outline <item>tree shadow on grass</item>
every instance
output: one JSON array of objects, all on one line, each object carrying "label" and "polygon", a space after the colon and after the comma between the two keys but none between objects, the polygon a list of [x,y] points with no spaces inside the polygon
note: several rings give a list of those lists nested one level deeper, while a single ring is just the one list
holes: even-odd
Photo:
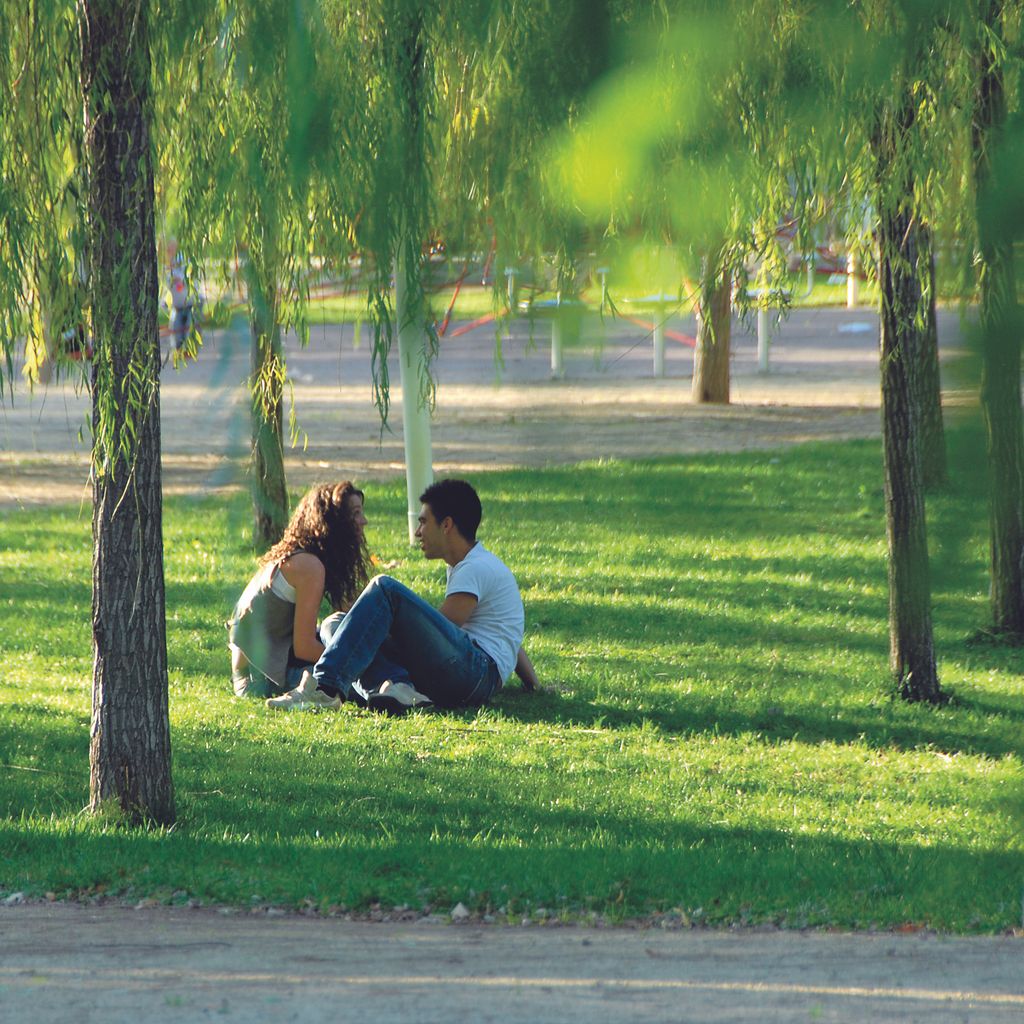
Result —
[{"label": "tree shadow on grass", "polygon": [[0,816],[16,818],[29,809],[46,807],[45,813],[65,813],[77,811],[88,802],[89,772],[88,752],[89,744],[88,722],[73,712],[38,703],[29,692],[24,692],[24,703],[6,699],[0,722]]},{"label": "tree shadow on grass", "polygon": [[[596,653],[608,646],[621,647],[638,644],[645,650],[662,647],[714,645],[735,652],[739,658],[747,650],[805,652],[837,650],[872,655],[885,651],[886,640],[884,626],[875,626],[874,636],[871,629],[841,629],[836,626],[813,625],[797,619],[809,611],[796,600],[780,606],[771,618],[764,618],[764,610],[751,603],[746,609],[725,587],[717,591],[714,608],[699,603],[692,607],[678,591],[671,600],[638,608],[630,603],[628,592],[613,604],[582,600],[540,598],[529,602],[529,623],[547,637],[578,648],[590,641]],[[821,616],[832,616],[838,623],[874,623],[858,609],[840,609],[837,604],[822,605]],[[793,621],[783,623],[781,613],[787,613]],[[684,672],[687,666],[683,661],[678,668]]]},{"label": "tree shadow on grass", "polygon": [[[211,797],[205,776],[186,766],[178,773],[179,824],[173,833],[98,828],[84,821],[70,833],[0,823],[1,885],[68,895],[88,893],[135,899],[150,895],[171,901],[188,898],[245,905],[256,902],[299,907],[307,899],[320,906],[432,905],[446,911],[459,900],[476,909],[520,913],[537,907],[630,914],[678,908],[709,921],[773,920],[795,926],[819,923],[858,925],[912,921],[943,927],[1004,927],[1016,923],[1021,852],[893,841],[880,823],[877,836],[856,840],[777,829],[754,825],[737,827],[696,820],[682,805],[629,810],[608,807],[598,793],[578,790],[578,807],[551,802],[549,789],[537,795],[531,770],[478,757],[428,764],[407,759],[390,770],[387,784],[359,768],[359,754],[341,745],[319,773],[295,773],[303,742],[282,736],[280,744],[241,741],[221,759],[224,779],[245,780],[258,768],[257,785],[226,785]],[[186,742],[178,753],[185,766],[193,765],[195,749]]]},{"label": "tree shadow on grass", "polygon": [[[940,709],[904,705],[879,693],[875,701],[858,705],[847,701],[830,704],[809,696],[798,701],[771,694],[761,697],[744,694],[736,705],[695,692],[674,696],[664,686],[646,696],[631,693],[620,703],[571,691],[525,694],[513,682],[494,702],[503,717],[526,723],[545,722],[571,728],[632,729],[651,728],[682,738],[701,734],[737,736],[756,733],[766,742],[791,741],[836,744],[864,743],[876,749],[893,748],[906,751],[930,748],[946,753],[961,753],[991,757],[1024,756],[1024,710],[972,695],[963,700],[960,707]],[[630,701],[642,701],[642,708],[629,708]],[[627,659],[620,671],[629,671]]]},{"label": "tree shadow on grass", "polygon": [[[468,723],[466,742],[453,754],[439,723],[367,721],[351,712],[283,724],[278,732],[253,732],[239,720],[250,706],[175,730],[174,753],[180,823],[172,834],[107,828],[73,815],[87,798],[87,716],[46,707],[26,696],[25,702],[5,705],[0,745],[9,763],[23,754],[47,771],[14,777],[0,765],[6,823],[0,823],[0,886],[24,890],[204,901],[298,905],[432,904],[445,911],[460,900],[471,907],[520,913],[539,906],[626,914],[677,907],[715,921],[770,919],[792,924],[922,921],[949,927],[1003,927],[1016,923],[1021,851],[893,841],[882,819],[864,840],[802,834],[759,826],[730,827],[687,813],[686,773],[649,793],[643,779],[618,795],[602,791],[600,758],[578,775],[570,759],[548,760],[542,743],[515,759],[515,731],[490,741],[485,720],[468,711],[442,714]],[[619,702],[568,693],[521,694],[512,687],[499,696],[493,713],[508,720],[558,724],[571,742],[573,728],[656,729],[670,735],[759,733],[766,740],[798,739],[806,743],[865,741],[877,747],[964,749],[994,755],[1020,752],[1006,738],[1006,710],[991,717],[1004,731],[989,737],[969,735],[957,715],[884,707],[842,708],[841,722],[809,695],[793,712],[771,704],[742,710],[703,694],[672,694],[672,683],[652,683],[647,702],[642,681]],[[1009,819],[1024,823],[1024,793],[1004,796]],[[613,678],[627,677],[632,663],[626,655],[608,668]],[[751,778],[742,787],[767,792],[771,780]],[[42,823],[36,827],[16,824],[27,809]],[[51,829],[50,814],[73,821]],[[643,697],[643,710],[627,705]]]},{"label": "tree shadow on grass", "polygon": [[[994,723],[1006,721],[1008,727],[1024,733],[1024,694],[1010,695],[973,692],[961,694],[954,692],[955,710],[975,713],[980,717],[989,719]],[[1014,753],[1008,749],[1005,753]]]}]

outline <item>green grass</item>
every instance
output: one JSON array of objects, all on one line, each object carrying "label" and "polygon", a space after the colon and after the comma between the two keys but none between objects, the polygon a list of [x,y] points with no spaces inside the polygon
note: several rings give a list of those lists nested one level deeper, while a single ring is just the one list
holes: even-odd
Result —
[{"label": "green grass", "polygon": [[[904,705],[888,696],[885,568],[880,455],[876,444],[821,445],[783,451],[477,475],[487,513],[481,537],[516,568],[527,604],[529,648],[547,689],[527,696],[513,682],[487,710],[381,719],[348,707],[336,714],[277,716],[230,695],[223,621],[252,568],[244,498],[169,499],[165,531],[172,732],[179,821],[172,830],[135,830],[87,816],[90,649],[90,526],[78,508],[0,512],[0,897],[5,892],[289,906],[450,908],[457,902],[499,918],[669,915],[669,920],[993,931],[1020,926],[1024,860],[1024,685],[1019,651],[967,642],[986,616],[986,518],[972,440],[952,438],[963,454],[957,488],[929,500],[936,636],[943,682],[956,700],[941,710]],[[371,544],[397,575],[436,601],[444,573],[403,546],[404,499],[398,482],[369,487]]]},{"label": "green grass", "polygon": [[[796,308],[835,306],[845,307],[847,303],[847,282],[841,275],[815,275],[813,288],[808,294],[806,272],[797,272],[789,275],[786,287],[790,291],[792,305]],[[876,309],[878,304],[878,287],[874,282],[861,280],[859,287],[858,303],[861,308]]]},{"label": "green grass", "polygon": [[[309,308],[309,319],[312,324],[363,321],[367,319],[366,296],[358,291],[351,294],[312,299]],[[830,284],[827,278],[818,276],[811,292],[807,295],[805,274],[792,274],[787,285],[791,293],[791,301],[794,308],[845,306],[847,299],[846,283]],[[467,284],[460,289],[454,303],[452,317],[456,321],[473,320],[495,312],[493,289]],[[430,298],[432,311],[438,319],[443,318],[454,296],[454,286],[436,291]],[[862,282],[859,301],[862,308],[874,309],[877,305],[877,286]],[[625,296],[612,288],[611,294],[621,313],[636,314],[624,300]],[[584,296],[592,310],[597,311],[600,296],[598,288],[590,288]],[[534,298],[549,299],[554,297],[554,293],[538,292]],[[690,314],[689,303],[675,315],[684,317]],[[650,315],[650,310],[640,310],[638,316]],[[523,291],[520,298],[526,298],[528,293]],[[499,312],[505,310],[502,303]]]},{"label": "green grass", "polygon": [[[349,295],[331,296],[327,298],[310,298],[309,315],[311,323],[324,322],[328,323],[362,321],[369,320],[365,293],[356,291]],[[478,286],[465,286],[460,289],[453,308],[452,318],[459,320],[471,320],[495,312],[494,295],[490,288],[482,288]],[[432,312],[439,319],[443,318],[454,295],[454,286],[432,294],[429,299]]]}]

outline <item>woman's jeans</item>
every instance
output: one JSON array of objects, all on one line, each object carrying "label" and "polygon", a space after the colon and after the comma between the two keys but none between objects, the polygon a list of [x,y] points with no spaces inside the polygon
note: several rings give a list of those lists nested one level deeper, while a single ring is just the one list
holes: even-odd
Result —
[{"label": "woman's jeans", "polygon": [[481,649],[469,635],[408,588],[389,576],[377,576],[372,580],[349,610],[312,671],[320,689],[349,697],[354,681],[359,680],[366,691],[372,692],[386,680],[408,683],[440,706],[482,706],[502,685],[494,660]]}]

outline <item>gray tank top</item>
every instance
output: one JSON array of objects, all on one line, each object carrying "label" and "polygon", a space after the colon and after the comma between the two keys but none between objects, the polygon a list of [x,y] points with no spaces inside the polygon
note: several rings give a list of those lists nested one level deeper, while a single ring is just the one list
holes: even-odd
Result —
[{"label": "gray tank top", "polygon": [[285,686],[289,655],[293,641],[295,602],[287,600],[276,592],[273,583],[278,564],[267,564],[252,578],[237,602],[228,625],[230,643],[240,649],[251,665],[280,686]]}]

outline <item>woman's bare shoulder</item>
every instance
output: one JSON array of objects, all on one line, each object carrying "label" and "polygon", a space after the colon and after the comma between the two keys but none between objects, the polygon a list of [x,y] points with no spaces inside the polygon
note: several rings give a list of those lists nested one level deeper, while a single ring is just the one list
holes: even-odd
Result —
[{"label": "woman's bare shoulder", "polygon": [[298,583],[309,581],[323,581],[326,575],[323,563],[317,556],[307,552],[296,552],[280,562],[279,567],[287,582],[294,586]]}]

